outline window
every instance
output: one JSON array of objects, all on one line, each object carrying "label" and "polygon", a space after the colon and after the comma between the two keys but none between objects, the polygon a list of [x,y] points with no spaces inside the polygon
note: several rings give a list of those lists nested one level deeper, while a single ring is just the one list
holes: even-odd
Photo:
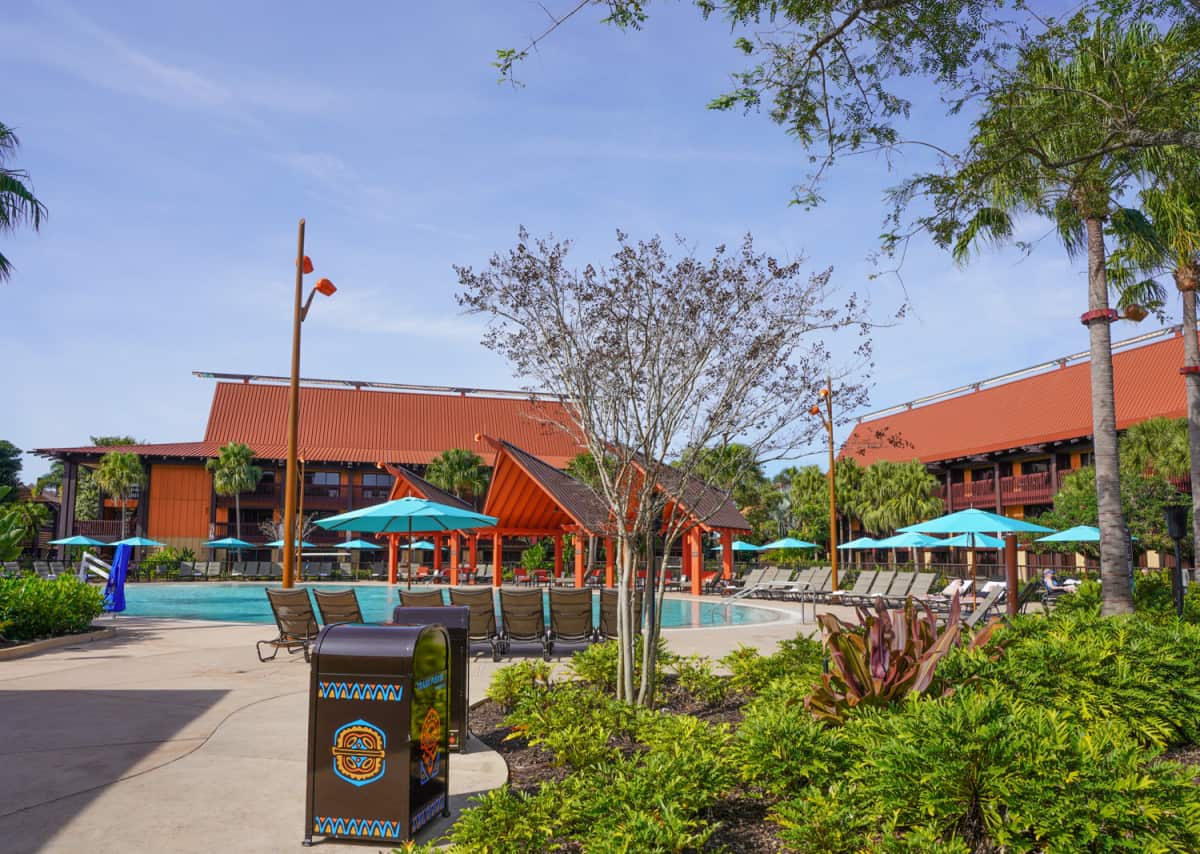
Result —
[{"label": "window", "polygon": [[1048,459],[1040,460],[1026,461],[1022,463],[1022,473],[1026,474],[1045,473],[1050,471],[1050,462]]},{"label": "window", "polygon": [[990,468],[978,469],[973,470],[972,478],[974,482],[977,482],[986,480],[990,481],[994,478],[995,472],[994,468],[988,467]]},{"label": "window", "polygon": [[999,464],[999,472],[1001,477],[1009,477],[1013,475],[1013,464],[1010,462],[1003,462]]},{"label": "window", "polygon": [[305,482],[315,485],[332,486],[337,486],[340,482],[340,478],[338,472],[318,472],[306,472],[305,477]]},{"label": "window", "polygon": [[1094,454],[1091,452],[1084,452],[1080,454],[1080,466],[1085,467],[1094,466]]},{"label": "window", "polygon": [[389,495],[393,479],[390,474],[382,473],[363,473],[361,477],[360,495],[363,499],[386,499]]},{"label": "window", "polygon": [[387,474],[373,473],[365,473],[361,475],[361,484],[364,486],[386,486],[390,487],[393,479],[391,475]]},{"label": "window", "polygon": [[951,479],[951,484],[964,483],[964,470],[960,469],[954,469],[950,471]]}]

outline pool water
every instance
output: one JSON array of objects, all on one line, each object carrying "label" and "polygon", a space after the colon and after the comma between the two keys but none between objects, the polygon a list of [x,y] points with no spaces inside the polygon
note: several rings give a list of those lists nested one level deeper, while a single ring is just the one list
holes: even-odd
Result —
[{"label": "pool water", "polygon": [[[193,583],[133,584],[126,587],[126,615],[154,617],[262,623],[274,623],[273,617],[263,589],[265,584],[191,582]],[[667,598],[663,604],[663,628],[745,625],[772,621],[777,615],[764,609],[727,602],[698,602]],[[393,607],[399,604],[398,587],[383,585],[359,585],[354,587],[365,622],[382,622],[390,619]],[[348,585],[304,585],[323,590],[345,590]],[[596,595],[593,602],[594,614],[598,614],[599,599]],[[435,588],[414,586],[413,590]]]}]

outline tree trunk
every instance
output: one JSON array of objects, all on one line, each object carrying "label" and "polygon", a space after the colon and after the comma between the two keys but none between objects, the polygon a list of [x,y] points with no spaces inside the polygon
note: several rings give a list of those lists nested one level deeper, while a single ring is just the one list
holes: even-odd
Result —
[{"label": "tree trunk", "polygon": [[126,539],[126,500],[125,493],[121,493],[120,498],[120,528],[121,534],[120,539]]},{"label": "tree trunk", "polygon": [[[1088,321],[1094,453],[1100,542],[1102,597],[1102,615],[1129,613],[1133,611],[1130,583],[1130,544],[1122,507],[1115,412],[1110,323],[1108,317],[1103,316]],[[1101,218],[1089,216],[1086,220],[1088,257],[1088,311],[1107,311],[1109,307],[1105,266],[1106,257]]]},{"label": "tree trunk", "polygon": [[[1200,557],[1200,374],[1190,373],[1185,376],[1190,458],[1190,474],[1193,511],[1193,538],[1194,542],[1193,563]],[[1200,265],[1192,264],[1176,271],[1176,281],[1181,291],[1182,300],[1183,340],[1186,366],[1200,366],[1200,342],[1197,338],[1196,328],[1197,316],[1196,302],[1197,296],[1195,288],[1200,284]]]},{"label": "tree trunk", "polygon": [[[241,540],[240,531],[240,492],[234,492],[235,504],[235,530],[237,539]],[[238,559],[240,560],[240,547],[236,554]]]},{"label": "tree trunk", "polygon": [[622,532],[618,539],[621,567],[618,589],[618,659],[617,700],[632,702],[634,698],[634,673],[636,624],[633,618],[631,606],[633,599],[630,593],[634,559],[632,541],[627,533]]}]

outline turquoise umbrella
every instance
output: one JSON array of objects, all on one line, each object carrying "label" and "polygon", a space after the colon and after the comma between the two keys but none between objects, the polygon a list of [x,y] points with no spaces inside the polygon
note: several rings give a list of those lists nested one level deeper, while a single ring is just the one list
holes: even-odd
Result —
[{"label": "turquoise umbrella", "polygon": [[[733,541],[731,548],[734,551],[760,551],[763,547],[742,541]],[[714,551],[720,551],[722,547],[719,543],[710,550]]]},{"label": "turquoise umbrella", "polygon": [[[316,521],[317,526],[330,530],[407,534],[469,529],[495,526],[498,520],[493,517],[411,496],[358,509]],[[411,566],[413,546],[410,542],[408,559]],[[408,572],[408,583],[411,588],[412,573]]]},{"label": "turquoise umbrella", "polygon": [[1100,531],[1097,527],[1084,525],[1080,525],[1037,539],[1036,542],[1100,542]]},{"label": "turquoise umbrella", "polygon": [[877,547],[878,541],[872,538],[863,536],[838,545],[837,549],[842,550],[869,549],[873,549]]},{"label": "turquoise umbrella", "polygon": [[352,540],[337,544],[337,548],[343,549],[360,550],[377,550],[382,548],[380,545],[359,539]]},{"label": "turquoise umbrella", "polygon": [[436,550],[436,546],[431,542],[424,540],[413,542],[411,548],[419,550],[430,550],[428,551]]},{"label": "turquoise umbrella", "polygon": [[205,547],[215,549],[252,549],[257,547],[246,541],[233,537],[227,537],[225,538],[207,541],[202,544]]},{"label": "turquoise umbrella", "polygon": [[1024,532],[1053,532],[1051,528],[973,508],[948,514],[928,521],[902,527],[897,530],[904,532],[965,534]]},{"label": "turquoise umbrella", "polygon": [[[275,548],[283,548],[284,541],[281,538],[265,544],[266,547]],[[315,548],[314,544],[302,540],[299,544],[299,548]]]},{"label": "turquoise umbrella", "polygon": [[981,533],[969,534],[965,533],[939,541],[941,546],[946,547],[989,548],[1001,549],[1005,547],[1004,539]]},{"label": "turquoise umbrella", "polygon": [[817,544],[801,540],[791,537],[787,537],[761,546],[759,550],[764,551],[778,549],[798,549],[819,548]]},{"label": "turquoise umbrella", "polygon": [[164,543],[147,538],[138,536],[133,536],[111,543],[112,546],[128,545],[132,547],[164,547]]},{"label": "turquoise umbrella", "polygon": [[928,548],[944,544],[944,540],[909,531],[901,533],[890,537],[875,541],[874,548],[887,549]]},{"label": "turquoise umbrella", "polygon": [[65,538],[51,541],[47,544],[57,545],[103,547],[109,545],[101,541],[82,535],[76,535]]}]

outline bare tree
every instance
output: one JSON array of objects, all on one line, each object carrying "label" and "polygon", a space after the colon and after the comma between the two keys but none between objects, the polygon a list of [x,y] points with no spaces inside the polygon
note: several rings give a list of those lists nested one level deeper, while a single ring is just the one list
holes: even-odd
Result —
[{"label": "bare tree", "polygon": [[[560,399],[567,423],[552,422],[577,438],[596,460],[604,460],[591,487],[609,509],[608,532],[617,544],[619,573],[618,639],[619,647],[618,697],[634,701],[634,619],[631,591],[639,538],[661,530],[667,551],[680,535],[720,507],[692,506],[687,514],[678,511],[696,489],[691,470],[701,455],[679,460],[684,447],[724,447],[736,441],[752,448],[754,460],[808,444],[817,425],[805,415],[825,377],[831,356],[821,335],[848,327],[862,336],[856,354],[866,362],[870,350],[863,304],[852,294],[836,304],[829,271],[803,275],[801,262],[783,263],[754,251],[750,235],[735,252],[719,246],[709,260],[697,259],[678,238],[674,258],[659,238],[636,242],[617,232],[618,248],[607,266],[568,267],[569,242],[531,238],[522,227],[516,249],[493,256],[484,271],[456,266],[462,288],[458,300],[467,311],[489,317],[483,344],[506,357],[520,378]],[[654,680],[658,618],[649,627],[638,702],[649,703]],[[845,410],[863,400],[863,389],[842,379],[834,387]],[[652,590],[662,598],[661,576]]]}]

